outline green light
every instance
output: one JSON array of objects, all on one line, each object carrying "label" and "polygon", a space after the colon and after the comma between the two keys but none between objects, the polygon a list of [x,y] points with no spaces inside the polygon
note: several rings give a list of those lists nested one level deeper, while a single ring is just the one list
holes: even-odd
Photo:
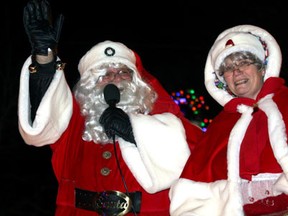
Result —
[{"label": "green light", "polygon": [[189,90],[190,94],[195,94],[195,91],[192,89]]}]

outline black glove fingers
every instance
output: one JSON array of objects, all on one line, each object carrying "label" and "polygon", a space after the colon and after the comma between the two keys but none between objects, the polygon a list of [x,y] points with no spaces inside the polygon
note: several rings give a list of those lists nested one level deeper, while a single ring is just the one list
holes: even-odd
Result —
[{"label": "black glove fingers", "polygon": [[35,5],[33,1],[29,1],[25,7],[24,6],[23,16],[23,20],[26,31],[29,29],[27,29],[31,24],[31,22],[36,20],[35,15]]},{"label": "black glove fingers", "polygon": [[110,108],[108,108],[105,110],[104,111],[100,117],[99,122],[100,124],[105,125],[107,121],[108,117],[109,119],[110,113],[108,109]]},{"label": "black glove fingers", "polygon": [[130,121],[128,115],[121,109],[118,108],[113,111],[115,112],[113,112],[108,116],[107,116],[106,120],[107,124],[109,122],[115,121],[113,122],[125,122]]},{"label": "black glove fingers", "polygon": [[123,111],[122,109],[115,107],[108,107],[102,114],[99,120],[100,123],[103,127],[106,134],[111,139],[113,135],[117,135],[119,137],[123,138],[123,139],[132,143],[136,144],[134,137],[131,123],[128,114]]},{"label": "black glove fingers", "polygon": [[113,119],[116,114],[116,108],[114,107],[109,107],[105,109],[100,118],[99,121],[102,124],[104,124],[111,121],[111,119]]},{"label": "black glove fingers", "polygon": [[125,119],[129,118],[127,114],[128,113],[126,113],[121,109],[116,107],[114,113],[112,114],[116,115],[114,116],[121,120],[125,120]]},{"label": "black glove fingers", "polygon": [[100,121],[101,124],[112,124],[110,123],[114,121],[114,122],[118,121],[121,122],[121,121],[125,122],[130,121],[129,117],[122,109],[113,107],[110,107],[106,109],[101,116],[99,121]]},{"label": "black glove fingers", "polygon": [[116,117],[120,120],[118,121],[122,121],[130,124],[130,119],[128,115],[124,112],[123,112],[119,113],[120,114]]},{"label": "black glove fingers", "polygon": [[31,24],[30,25],[37,22],[41,21],[43,18],[43,17],[40,5],[41,2],[38,0],[33,0],[29,1],[26,7],[27,11],[29,14],[30,22],[27,24]]},{"label": "black glove fingers", "polygon": [[52,22],[52,17],[50,5],[48,1],[44,0],[42,0],[41,3],[41,10],[39,7],[39,18],[42,20],[46,20],[51,26]]},{"label": "black glove fingers", "polygon": [[48,1],[44,0],[30,0],[27,4],[26,9],[27,7],[27,11],[29,11],[31,20],[36,22],[37,21],[45,21],[43,20],[49,21],[50,11],[50,6]]},{"label": "black glove fingers", "polygon": [[125,118],[125,119],[121,117],[117,116],[113,117],[115,118],[110,118],[106,123],[106,125],[105,130],[109,131],[113,131],[112,132],[120,137],[127,137],[131,130],[132,130],[132,126],[131,126],[129,118]]},{"label": "black glove fingers", "polygon": [[24,8],[23,16],[23,20],[26,31],[28,30],[29,31],[34,29],[38,27],[38,29],[40,25],[44,25],[42,24],[43,20],[43,16],[42,7],[40,7],[39,2],[38,0],[30,0]]}]

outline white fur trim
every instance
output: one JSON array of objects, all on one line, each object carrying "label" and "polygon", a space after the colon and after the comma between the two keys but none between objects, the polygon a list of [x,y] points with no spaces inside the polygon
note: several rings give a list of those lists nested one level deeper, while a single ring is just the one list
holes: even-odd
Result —
[{"label": "white fur trim", "polygon": [[[225,49],[225,45],[228,39],[232,34],[235,38],[235,34],[237,33],[241,34],[249,32],[255,35],[260,37],[267,45],[268,52],[267,63],[266,74],[265,72],[264,80],[270,77],[278,77],[280,72],[282,61],[282,56],[280,48],[277,42],[273,36],[265,30],[256,26],[250,25],[239,25],[224,31],[218,36],[209,52],[206,62],[204,73],[205,73],[205,82],[206,88],[209,93],[220,105],[224,106],[227,102],[233,98],[229,93],[222,89],[218,89],[215,85],[215,74],[217,70],[219,65],[216,65],[217,54],[219,54],[221,49]],[[260,53],[258,46],[253,42],[252,45],[254,52]],[[247,45],[241,47],[241,49],[247,48]],[[225,51],[228,53],[228,49]],[[225,56],[223,53],[223,57]]]},{"label": "white fur trim", "polygon": [[276,195],[280,195],[282,193],[286,193],[284,194],[288,195],[288,185],[287,174],[286,176],[283,172],[274,184],[273,189],[273,194]]},{"label": "white fur trim", "polygon": [[217,216],[243,216],[244,214],[242,207],[242,205],[235,196],[235,193],[237,193],[237,187],[235,183],[224,180],[221,180],[210,183],[201,182],[197,182],[190,180],[181,178],[172,185],[169,192],[170,201],[170,216],[206,216],[210,215]]},{"label": "white fur trim", "polygon": [[[253,108],[245,105],[239,105],[237,108],[238,112],[242,114],[240,118],[236,123],[233,128],[230,134],[228,142],[227,156],[228,166],[228,180],[238,183],[240,182],[239,171],[239,155],[241,144],[246,132],[247,128],[250,123],[252,119],[252,117],[251,113],[253,112]],[[239,198],[240,196],[240,192],[237,194]]]},{"label": "white fur trim", "polygon": [[259,108],[264,111],[267,116],[268,120],[268,131],[272,149],[273,149],[274,154],[278,162],[281,166],[284,172],[284,173],[288,173],[288,149],[287,140],[286,129],[285,124],[282,118],[282,116],[275,102],[272,100],[273,94],[270,94],[260,100],[258,103]]},{"label": "white fur trim", "polygon": [[[123,44],[118,42],[114,42],[107,40],[108,41],[101,42],[96,45],[89,50],[80,60],[78,67],[80,74],[81,75],[87,71],[93,68],[96,68],[104,63],[122,63],[126,65],[135,71],[137,71],[136,66],[136,58],[133,51],[131,50]],[[110,56],[105,53],[109,52],[107,53],[112,55]],[[113,49],[115,52],[114,54],[112,51]]]},{"label": "white fur trim", "polygon": [[161,114],[153,115],[133,114],[130,114],[130,117],[137,146],[129,145],[121,139],[119,142],[123,158],[137,180],[146,191],[150,193],[154,193],[161,190],[169,188],[174,181],[178,179],[187,160],[190,154],[190,151],[186,139],[185,131],[181,121],[174,115],[170,113],[165,113]]},{"label": "white fur trim", "polygon": [[38,146],[42,146],[48,144],[54,143],[61,135],[67,127],[72,114],[72,94],[67,84],[65,79],[64,72],[57,70],[51,83],[40,104],[36,113],[35,119],[32,126],[30,118],[30,108],[29,85],[29,76],[30,74],[28,68],[31,63],[31,56],[25,62],[22,68],[20,80],[19,96],[18,101],[19,130],[24,140],[28,144]]},{"label": "white fur trim", "polygon": [[[220,66],[220,65],[226,57],[232,53],[240,51],[249,51],[255,55],[261,60],[264,61],[265,59],[265,52],[263,47],[259,39],[255,36],[247,32],[244,33],[240,32],[232,32],[223,36],[223,38],[218,38],[218,42],[215,42],[214,48],[211,54],[212,62],[217,73]],[[226,45],[226,44],[230,39],[234,44],[233,46],[231,45]]]}]

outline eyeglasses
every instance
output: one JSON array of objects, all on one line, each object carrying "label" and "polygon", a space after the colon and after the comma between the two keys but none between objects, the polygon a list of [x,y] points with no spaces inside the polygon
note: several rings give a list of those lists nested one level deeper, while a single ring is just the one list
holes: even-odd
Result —
[{"label": "eyeglasses", "polygon": [[235,63],[231,65],[226,66],[223,71],[225,76],[226,73],[228,75],[229,73],[229,75],[233,73],[235,70],[243,72],[243,71],[247,70],[250,65],[255,63],[256,62],[246,61],[241,61],[241,62],[237,64]]},{"label": "eyeglasses", "polygon": [[99,82],[109,82],[115,79],[116,75],[120,77],[120,78],[124,80],[131,79],[132,77],[132,71],[128,69],[122,69],[116,72],[109,71],[104,75],[99,76],[98,80],[96,81]]}]

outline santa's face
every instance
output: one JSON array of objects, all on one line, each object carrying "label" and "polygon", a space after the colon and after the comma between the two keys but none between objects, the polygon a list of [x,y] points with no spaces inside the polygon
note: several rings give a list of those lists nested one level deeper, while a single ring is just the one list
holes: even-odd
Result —
[{"label": "santa's face", "polygon": [[108,64],[110,65],[105,65],[101,68],[105,69],[100,73],[103,75],[98,76],[95,88],[98,89],[102,92],[106,85],[111,84],[113,84],[118,87],[119,90],[121,95],[121,99],[119,102],[118,106],[136,105],[135,104],[135,103],[139,103],[141,101],[139,99],[135,98],[135,91],[138,87],[133,79],[134,71],[129,68],[125,65],[121,64]]},{"label": "santa's face", "polygon": [[105,85],[109,83],[117,84],[123,80],[128,81],[132,81],[132,77],[133,71],[128,68],[125,67],[121,68],[117,68],[109,67],[108,69],[107,67],[107,72],[103,75],[99,76],[97,83],[97,84],[102,85],[104,84]]},{"label": "santa's face", "polygon": [[[123,82],[128,83],[132,82],[133,76],[133,71],[125,65],[120,63],[118,64],[105,64],[101,67],[100,67],[99,71],[101,71],[99,77],[98,75],[97,81],[96,83],[98,87],[102,88],[108,84],[113,84],[119,87],[121,87],[120,84],[121,83]],[[120,89],[120,91],[122,90],[124,89]]]},{"label": "santa's face", "polygon": [[75,96],[81,108],[82,115],[85,116],[85,129],[83,137],[84,140],[105,143],[109,142],[98,120],[103,112],[108,106],[104,98],[103,92],[106,85],[109,84],[113,84],[118,87],[120,94],[120,100],[116,107],[123,109],[127,113],[148,113],[151,109],[156,98],[153,90],[142,80],[140,81],[133,70],[122,64],[107,64],[102,67],[91,70],[83,74],[76,86],[75,91]]}]

